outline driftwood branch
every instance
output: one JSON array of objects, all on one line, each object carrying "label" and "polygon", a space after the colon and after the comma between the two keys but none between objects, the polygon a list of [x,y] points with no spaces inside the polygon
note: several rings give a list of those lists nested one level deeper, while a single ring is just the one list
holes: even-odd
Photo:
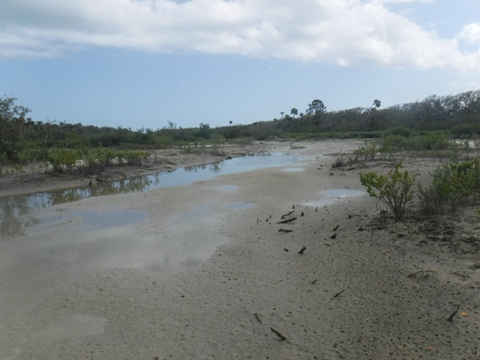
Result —
[{"label": "driftwood branch", "polygon": [[453,319],[458,312],[460,308],[460,305],[456,305],[456,308],[450,315],[447,319],[447,321],[453,322]]},{"label": "driftwood branch", "polygon": [[279,224],[283,224],[292,222],[298,219],[295,217],[291,217],[293,218],[283,220],[276,223]]},{"label": "driftwood branch", "polygon": [[288,339],[280,332],[272,327],[270,327],[271,331],[275,333],[275,334],[283,341]]},{"label": "driftwood branch", "polygon": [[285,229],[281,228],[277,231],[282,232],[288,233],[293,231],[294,230]]},{"label": "driftwood branch", "polygon": [[332,300],[336,298],[340,295],[346,290],[344,289],[334,295],[331,299]]},{"label": "driftwood branch", "polygon": [[299,254],[303,254],[306,249],[306,246],[301,247],[303,248],[297,253]]}]

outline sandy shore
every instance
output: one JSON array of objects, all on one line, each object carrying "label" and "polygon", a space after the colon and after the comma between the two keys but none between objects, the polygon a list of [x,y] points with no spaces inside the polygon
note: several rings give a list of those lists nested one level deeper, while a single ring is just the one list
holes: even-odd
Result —
[{"label": "sandy shore", "polygon": [[[153,190],[149,192],[91,198],[31,213],[32,218],[55,219],[32,234],[1,242],[0,269],[0,359],[480,359],[480,297],[479,214],[470,208],[453,217],[396,223],[379,215],[378,203],[366,195],[342,198],[328,190],[364,190],[359,181],[358,172],[366,169],[332,170],[333,154],[357,148],[359,144],[353,141],[323,141],[315,142],[261,144],[264,148],[305,156],[305,160],[288,168],[276,167],[222,176],[185,186]],[[86,215],[108,219],[124,215],[122,223],[109,227],[82,228],[81,217]],[[404,165],[426,177],[436,164],[430,160],[404,159]],[[380,161],[369,164],[369,170],[387,171],[392,163]],[[452,321],[446,320],[457,309]],[[287,223],[278,223],[293,218],[297,219]]]}]

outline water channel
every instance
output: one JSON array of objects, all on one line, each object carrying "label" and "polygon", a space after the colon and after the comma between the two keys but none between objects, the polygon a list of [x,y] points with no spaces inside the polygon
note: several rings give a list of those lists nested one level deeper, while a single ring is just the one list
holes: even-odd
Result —
[{"label": "water channel", "polygon": [[[290,166],[306,160],[306,156],[295,156],[282,153],[262,153],[257,155],[234,158],[216,163],[182,168],[172,171],[143,176],[111,182],[76,188],[22,195],[9,196],[0,198],[0,239],[10,239],[26,235],[26,229],[34,227],[39,230],[42,226],[41,221],[51,224],[51,219],[46,218],[42,220],[28,216],[34,210],[47,209],[55,205],[82,200],[90,197],[140,192],[144,192],[160,188],[186,185],[203,180],[207,180],[219,175],[224,175],[271,167]],[[89,224],[96,221],[95,216],[90,216],[86,214],[77,214],[83,217],[82,226],[90,226]],[[102,223],[110,223],[116,219],[122,219],[122,214],[116,212]]]},{"label": "water channel", "polygon": [[[270,153],[227,160],[219,163],[180,169],[173,171],[87,187],[0,198],[0,302],[4,306],[0,310],[0,324],[10,316],[35,304],[36,299],[56,285],[89,271],[125,268],[141,269],[151,272],[170,274],[197,266],[207,260],[220,245],[227,243],[229,239],[214,229],[220,229],[225,220],[225,212],[215,210],[211,202],[199,204],[192,210],[170,216],[154,234],[139,234],[140,224],[150,215],[145,211],[110,208],[99,212],[95,209],[59,211],[56,205],[97,196],[142,192],[165,187],[183,186],[202,180],[207,180],[219,175],[231,174],[270,167],[283,167],[282,171],[291,172],[303,171],[302,163],[313,160],[305,156],[287,155],[283,153]],[[250,202],[232,202],[221,205],[225,211],[248,211],[256,205]],[[348,190],[339,190],[325,193],[326,201],[334,201],[338,197],[364,195]],[[220,191],[233,192],[239,190],[235,185],[213,186]]]}]

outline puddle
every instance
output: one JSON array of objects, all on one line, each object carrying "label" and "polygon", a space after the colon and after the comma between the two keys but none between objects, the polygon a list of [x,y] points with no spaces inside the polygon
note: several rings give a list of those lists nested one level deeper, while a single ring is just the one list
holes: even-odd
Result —
[{"label": "puddle", "polygon": [[253,203],[234,202],[233,203],[229,203],[224,205],[225,208],[230,209],[247,209],[252,208],[256,205]]},{"label": "puddle", "polygon": [[367,194],[366,191],[359,190],[339,189],[332,189],[334,190],[330,190],[326,191],[328,197],[337,199],[352,198],[362,196],[366,194]]},{"label": "puddle", "polygon": [[224,221],[224,212],[213,211],[213,204],[196,207],[193,211],[179,214],[166,219],[155,233],[142,233],[140,227],[148,214],[141,211],[122,211],[114,210],[103,212],[91,211],[73,212],[67,215],[60,215],[51,210],[41,219],[41,223],[31,229],[22,241],[16,241],[1,247],[2,263],[0,289],[0,327],[9,314],[19,313],[33,306],[55,286],[61,283],[67,283],[79,275],[111,269],[139,269],[166,275],[176,273],[203,264],[219,246],[228,242],[229,238],[219,232]]},{"label": "puddle", "polygon": [[103,212],[99,212],[93,210],[89,211],[74,212],[67,215],[61,214],[49,215],[41,217],[36,225],[29,229],[27,235],[36,235],[43,234],[63,225],[68,226],[69,230],[78,232],[95,231],[114,228],[125,227],[140,223],[147,217],[147,212],[142,211],[122,210],[114,210]]},{"label": "puddle", "polygon": [[[211,179],[216,176],[256,170],[266,168],[293,165],[308,159],[304,156],[289,155],[284,153],[265,153],[226,160],[218,163],[182,168],[169,172],[165,172],[107,183],[102,183],[92,186],[57,191],[45,192],[27,195],[22,195],[0,198],[0,239],[9,239],[25,235],[27,228],[38,224],[38,219],[27,216],[31,210],[46,209],[54,205],[76,201],[95,196],[142,192],[165,187],[184,186],[198,181]],[[235,187],[221,187],[226,191],[236,191]]]},{"label": "puddle", "polygon": [[238,190],[238,186],[213,186],[213,188],[218,189],[229,192],[236,192],[234,191]]},{"label": "puddle", "polygon": [[324,192],[326,194],[326,198],[310,201],[305,203],[305,205],[314,206],[325,206],[334,204],[337,200],[341,199],[345,199],[359,197],[367,194],[367,192],[359,190],[341,189],[331,189],[333,190],[328,190]]},{"label": "puddle", "polygon": [[283,171],[288,172],[300,172],[304,171],[304,168],[300,168],[296,167],[297,168],[287,168],[283,169]]}]

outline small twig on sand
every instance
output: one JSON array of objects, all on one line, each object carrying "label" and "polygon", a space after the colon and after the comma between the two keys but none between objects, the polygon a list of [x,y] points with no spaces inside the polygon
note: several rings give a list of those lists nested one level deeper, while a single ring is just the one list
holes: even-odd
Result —
[{"label": "small twig on sand", "polygon": [[318,279],[316,279],[312,281],[311,284],[315,284]]},{"label": "small twig on sand", "polygon": [[254,313],[254,315],[256,319],[259,323],[263,323],[262,322],[258,314],[256,313]]},{"label": "small twig on sand", "polygon": [[284,229],[282,228],[277,231],[282,232],[288,233],[293,231],[294,230]]},{"label": "small twig on sand", "polygon": [[282,341],[287,340],[287,338],[280,332],[272,327],[270,327],[271,331],[275,333],[276,335],[280,337]]},{"label": "small twig on sand", "polygon": [[306,246],[301,247],[303,248],[297,253],[299,254],[303,254],[306,249]]},{"label": "small twig on sand", "polygon": [[282,220],[283,219],[288,216],[292,215],[295,211],[292,211],[288,212],[288,213],[281,216]]},{"label": "small twig on sand", "polygon": [[339,296],[340,295],[346,290],[344,289],[334,295],[331,299],[332,300]]},{"label": "small twig on sand", "polygon": [[283,220],[279,222],[276,223],[279,224],[283,224],[292,222],[298,219],[295,217],[292,218]]},{"label": "small twig on sand", "polygon": [[340,224],[338,224],[332,231],[334,232],[339,228]]},{"label": "small twig on sand", "polygon": [[424,271],[422,270],[415,272],[408,275],[406,276],[409,277],[414,277],[415,275],[420,273]]},{"label": "small twig on sand", "polygon": [[423,273],[434,272],[436,271],[430,270],[422,270],[415,272],[408,275],[406,276],[410,278],[411,277],[413,277],[418,274]]},{"label": "small twig on sand", "polygon": [[332,236],[330,236],[331,239],[335,239],[337,235],[335,232]]},{"label": "small twig on sand", "polygon": [[458,312],[460,308],[460,305],[456,305],[456,308],[450,315],[447,319],[447,321],[453,322],[453,319]]}]

